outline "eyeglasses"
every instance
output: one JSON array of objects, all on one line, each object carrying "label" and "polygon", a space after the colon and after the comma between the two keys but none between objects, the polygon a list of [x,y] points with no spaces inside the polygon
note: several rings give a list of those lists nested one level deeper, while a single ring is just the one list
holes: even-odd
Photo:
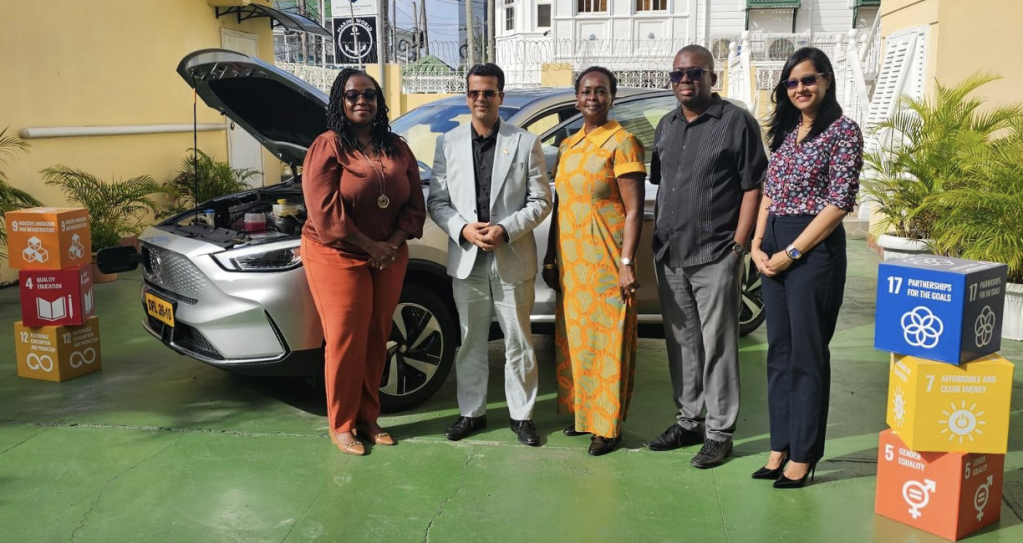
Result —
[{"label": "eyeglasses", "polygon": [[492,99],[498,95],[500,91],[489,89],[484,91],[476,90],[468,90],[466,93],[470,99],[475,100],[481,96],[488,100]]},{"label": "eyeglasses", "polygon": [[669,76],[671,83],[676,84],[680,83],[683,79],[683,77],[688,77],[689,81],[694,81],[701,80],[707,71],[702,67],[693,67],[691,68],[677,70],[669,73]]},{"label": "eyeglasses", "polygon": [[362,92],[352,89],[344,92],[344,99],[351,104],[357,103],[360,96],[364,97],[366,101],[375,103],[378,97],[378,92],[373,89],[368,89]]},{"label": "eyeglasses", "polygon": [[797,79],[789,79],[781,81],[781,85],[785,86],[788,90],[796,89],[800,83],[805,87],[815,86],[820,79],[824,78],[829,74],[823,73],[818,73],[814,74],[809,74]]}]

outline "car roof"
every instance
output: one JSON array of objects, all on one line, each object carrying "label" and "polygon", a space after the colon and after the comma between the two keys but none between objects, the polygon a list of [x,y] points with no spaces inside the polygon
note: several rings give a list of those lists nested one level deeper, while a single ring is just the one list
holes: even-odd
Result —
[{"label": "car roof", "polygon": [[[553,103],[573,100],[575,95],[574,87],[542,87],[531,89],[512,89],[506,90],[502,107],[521,109],[531,109],[535,107],[543,107],[548,103]],[[669,89],[658,89],[619,87],[615,98],[619,99],[645,95],[672,94]],[[465,105],[465,96],[457,95],[444,98],[430,102],[427,106]]]}]

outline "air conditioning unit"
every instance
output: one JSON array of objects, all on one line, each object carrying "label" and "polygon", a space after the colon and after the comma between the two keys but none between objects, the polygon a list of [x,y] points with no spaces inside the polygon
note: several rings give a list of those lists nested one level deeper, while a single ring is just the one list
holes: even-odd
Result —
[{"label": "air conditioning unit", "polygon": [[767,59],[770,60],[785,61],[794,53],[797,47],[794,39],[788,38],[776,38],[770,41],[767,53]]}]

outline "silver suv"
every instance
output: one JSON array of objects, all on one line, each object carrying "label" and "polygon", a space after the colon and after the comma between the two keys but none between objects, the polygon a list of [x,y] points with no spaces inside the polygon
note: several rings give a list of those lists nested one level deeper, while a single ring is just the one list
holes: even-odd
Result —
[{"label": "silver suv", "polygon": [[[298,247],[304,209],[295,216],[274,213],[274,203],[303,204],[301,174],[283,183],[215,199],[145,230],[140,238],[141,252],[125,246],[99,252],[99,268],[112,272],[145,268],[140,297],[145,313],[143,328],[173,350],[211,365],[234,372],[267,375],[322,375],[323,339],[318,316],[309,293]],[[328,97],[300,79],[249,56],[225,50],[200,50],[185,57],[176,70],[207,104],[240,125],[296,173],[300,168],[308,145],[324,130]],[[428,219],[422,239],[410,241],[410,261],[388,348],[389,361],[381,382],[381,401],[387,410],[407,409],[431,397],[444,381],[452,365],[460,334],[446,266],[447,236]],[[551,171],[560,142],[582,126],[572,89],[509,90],[500,111],[502,119],[540,135]],[[427,192],[436,137],[468,121],[471,115],[463,97],[439,99],[393,121],[392,129],[407,139],[417,157]],[[620,89],[613,116],[645,144],[649,164],[654,129],[662,116],[678,106],[675,97],[668,90]],[[640,280],[639,318],[643,334],[663,333],[652,265],[651,242],[656,186],[647,184],[643,236],[638,257]],[[742,312],[742,334],[755,330],[763,320],[759,278],[747,259]],[[555,295],[538,276],[533,323],[540,330],[554,322]],[[265,233],[247,234],[242,226],[246,214],[264,215],[268,228]],[[540,253],[545,251],[548,227],[546,221],[536,232]]]}]

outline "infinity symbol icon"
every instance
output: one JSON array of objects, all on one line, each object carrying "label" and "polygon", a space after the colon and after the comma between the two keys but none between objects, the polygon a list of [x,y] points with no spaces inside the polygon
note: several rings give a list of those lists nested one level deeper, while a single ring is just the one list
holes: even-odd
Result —
[{"label": "infinity symbol icon", "polygon": [[83,364],[92,364],[96,358],[95,348],[89,347],[82,351],[77,351],[72,353],[70,359],[70,367],[75,368],[81,367]]},{"label": "infinity symbol icon", "polygon": [[41,356],[31,352],[27,357],[27,365],[30,369],[38,371],[41,370],[47,372],[51,372],[54,367],[53,359],[48,355],[43,355]]}]

